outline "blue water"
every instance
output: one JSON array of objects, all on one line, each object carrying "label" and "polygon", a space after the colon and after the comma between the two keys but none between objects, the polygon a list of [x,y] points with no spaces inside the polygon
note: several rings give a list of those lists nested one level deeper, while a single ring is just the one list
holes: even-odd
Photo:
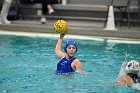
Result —
[{"label": "blue water", "polygon": [[[17,36],[7,35],[0,35],[0,93],[139,93],[139,91],[137,91],[131,88],[127,87],[119,87],[114,85],[114,83],[117,78],[121,64],[124,62],[129,61],[133,59],[140,61],[140,44],[132,44],[116,43],[112,43],[106,42],[106,40],[102,41],[90,40],[80,40],[76,39],[77,44],[79,49],[76,55],[77,58],[82,62],[84,69],[87,73],[86,75],[81,74],[77,73],[70,75],[55,75],[54,73],[56,69],[56,65],[59,60],[59,58],[55,55],[54,51],[55,45],[57,41],[57,38],[46,38]],[[65,43],[65,39],[63,44],[64,45]]]}]

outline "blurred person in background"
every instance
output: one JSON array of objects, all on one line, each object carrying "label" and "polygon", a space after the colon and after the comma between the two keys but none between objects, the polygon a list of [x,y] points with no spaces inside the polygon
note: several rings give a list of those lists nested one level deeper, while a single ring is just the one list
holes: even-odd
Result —
[{"label": "blurred person in background", "polygon": [[[57,0],[41,0],[42,8],[42,12],[41,23],[44,24],[46,23],[47,19],[47,13],[50,14],[54,13],[54,10],[52,5],[55,4],[59,3],[58,2]],[[31,0],[33,2],[37,2],[35,0]]]},{"label": "blurred person in background", "polygon": [[7,18],[7,14],[8,16],[9,9],[11,5],[12,0],[4,0],[4,1],[0,15],[0,24],[11,24],[11,23]]}]

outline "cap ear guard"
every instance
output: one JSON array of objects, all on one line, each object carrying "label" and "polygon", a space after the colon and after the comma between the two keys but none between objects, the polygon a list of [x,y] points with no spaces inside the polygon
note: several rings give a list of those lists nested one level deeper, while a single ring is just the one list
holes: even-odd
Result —
[{"label": "cap ear guard", "polygon": [[66,41],[66,44],[64,48],[64,50],[67,54],[67,50],[66,50],[68,46],[72,45],[76,47],[76,53],[78,49],[75,42],[72,40],[70,39]]}]

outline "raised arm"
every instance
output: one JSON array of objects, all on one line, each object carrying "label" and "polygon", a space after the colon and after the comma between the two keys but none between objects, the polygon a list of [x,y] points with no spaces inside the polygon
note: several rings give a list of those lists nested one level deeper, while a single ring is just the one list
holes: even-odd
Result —
[{"label": "raised arm", "polygon": [[66,54],[62,52],[61,47],[62,49],[62,45],[63,37],[66,35],[60,35],[60,36],[56,45],[55,52],[58,57],[63,58],[65,55]]}]

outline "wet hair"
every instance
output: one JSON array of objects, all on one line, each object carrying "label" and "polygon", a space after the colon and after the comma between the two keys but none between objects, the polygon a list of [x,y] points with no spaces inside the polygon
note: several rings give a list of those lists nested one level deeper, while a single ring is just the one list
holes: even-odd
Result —
[{"label": "wet hair", "polygon": [[66,50],[68,46],[73,45],[76,49],[76,53],[78,49],[76,45],[76,42],[72,41],[74,40],[69,39],[68,41],[67,39],[64,49],[64,50],[67,54],[67,50]]}]

